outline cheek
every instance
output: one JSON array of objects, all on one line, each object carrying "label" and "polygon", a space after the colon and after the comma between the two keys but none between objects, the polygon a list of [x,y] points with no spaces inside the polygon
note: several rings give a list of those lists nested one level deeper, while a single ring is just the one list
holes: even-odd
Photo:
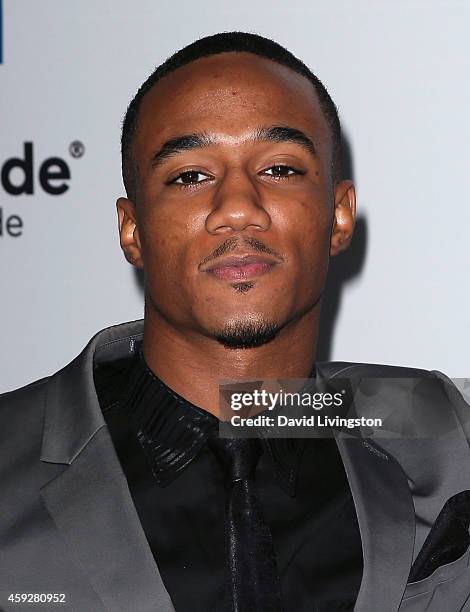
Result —
[{"label": "cheek", "polygon": [[142,250],[145,268],[152,285],[160,279],[170,276],[175,277],[183,266],[184,245],[189,230],[186,224],[180,223],[176,220],[160,214],[149,216],[141,220],[141,227],[143,228],[140,232]]},{"label": "cheek", "polygon": [[308,253],[309,250],[308,245],[314,251],[324,248],[329,245],[331,224],[330,216],[327,213],[326,206],[313,212],[311,206],[305,205],[305,214],[303,215],[300,230],[301,240]]},{"label": "cheek", "polygon": [[284,216],[283,223],[285,228],[289,228],[288,233],[295,237],[295,241],[301,253],[308,254],[329,245],[329,239],[332,220],[330,210],[331,208],[325,198],[304,198],[298,201],[290,209],[289,214]]},{"label": "cheek", "polygon": [[149,206],[148,213],[143,215],[139,222],[142,229],[141,238],[146,284],[154,301],[166,308],[174,308],[188,301],[195,290],[194,279],[197,274],[197,265],[202,254],[195,252],[197,238],[204,229],[204,217],[199,210],[188,210],[188,206],[179,212],[177,207],[168,205],[162,198],[158,207],[152,210]]},{"label": "cheek", "polygon": [[295,236],[295,243],[291,246],[296,264],[296,283],[298,287],[308,291],[312,290],[316,291],[323,282],[327,270],[329,257],[331,221],[328,205],[303,201],[297,207],[297,213],[292,221],[292,236]]}]

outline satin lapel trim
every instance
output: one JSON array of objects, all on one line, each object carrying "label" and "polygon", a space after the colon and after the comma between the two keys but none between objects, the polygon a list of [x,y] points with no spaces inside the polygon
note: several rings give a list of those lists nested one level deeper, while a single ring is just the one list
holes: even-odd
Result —
[{"label": "satin lapel trim", "polygon": [[345,468],[356,510],[362,543],[364,563],[362,582],[354,610],[356,612],[367,612],[379,610],[383,612],[396,612],[399,607],[406,585],[412,561],[415,531],[415,519],[413,502],[406,475],[396,461],[392,457],[376,447],[372,441],[348,437],[341,433],[335,431],[336,440]]},{"label": "satin lapel trim", "polygon": [[174,612],[174,608],[162,580],[143,531],[128,488],[126,480],[117,458],[107,429],[103,426],[73,462],[57,477],[41,489],[41,495],[49,512],[102,602],[105,610],[116,612],[135,610],[141,612]]}]

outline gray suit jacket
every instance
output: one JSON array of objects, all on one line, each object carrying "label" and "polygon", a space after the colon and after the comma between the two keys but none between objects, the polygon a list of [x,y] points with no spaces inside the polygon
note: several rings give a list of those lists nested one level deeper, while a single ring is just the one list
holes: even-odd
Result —
[{"label": "gray suit jacket", "polygon": [[[66,607],[50,604],[46,609],[70,609],[80,612],[142,612],[174,610],[144,534],[97,400],[93,379],[93,364],[118,359],[134,352],[143,332],[142,320],[111,327],[99,332],[75,360],[52,376],[0,397],[0,610],[21,609],[6,600],[10,593],[65,593]],[[451,382],[440,373],[364,364],[326,363],[318,365],[319,376],[385,377],[418,376],[429,381],[421,402],[438,403],[441,410],[457,416],[457,426],[441,438],[418,440],[364,440],[340,434],[336,437],[356,506],[364,557],[363,577],[355,612],[433,612],[470,610],[470,586],[469,549],[455,561],[438,568],[429,578],[407,585],[410,568],[446,499],[459,492],[470,489],[469,408]],[[381,407],[400,403],[392,385],[385,384],[379,394]]]}]

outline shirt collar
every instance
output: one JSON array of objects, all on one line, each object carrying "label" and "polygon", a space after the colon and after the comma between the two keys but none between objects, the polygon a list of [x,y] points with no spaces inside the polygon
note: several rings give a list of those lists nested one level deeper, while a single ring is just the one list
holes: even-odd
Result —
[{"label": "shirt collar", "polygon": [[[215,416],[185,399],[169,387],[149,369],[141,352],[132,362],[125,375],[126,380],[121,402],[121,409],[128,417],[130,428],[136,436],[151,467],[154,476],[159,486],[165,486],[171,483],[196,456],[211,436],[217,436],[219,420]],[[297,479],[302,455],[306,440],[298,438],[260,438],[264,451],[269,457],[275,470],[280,486],[290,497],[295,495]]]}]

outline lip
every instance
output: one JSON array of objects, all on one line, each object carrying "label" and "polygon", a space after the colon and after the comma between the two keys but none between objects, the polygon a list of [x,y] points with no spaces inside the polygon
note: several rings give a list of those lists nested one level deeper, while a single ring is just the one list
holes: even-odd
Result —
[{"label": "lip", "polygon": [[228,256],[218,260],[207,267],[203,271],[211,274],[215,277],[221,280],[246,280],[263,275],[271,271],[273,267],[277,265],[277,261],[270,257],[256,254],[245,254],[247,255]]}]

